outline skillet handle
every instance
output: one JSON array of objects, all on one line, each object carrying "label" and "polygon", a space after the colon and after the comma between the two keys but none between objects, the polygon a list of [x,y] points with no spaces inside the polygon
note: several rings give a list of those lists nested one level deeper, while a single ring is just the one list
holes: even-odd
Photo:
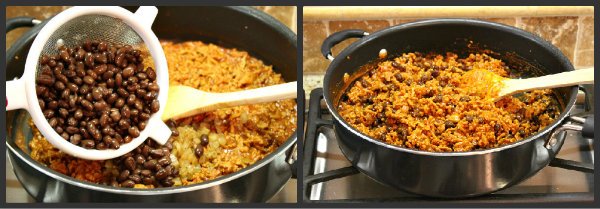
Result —
[{"label": "skillet handle", "polygon": [[331,49],[336,45],[341,42],[347,39],[352,38],[361,38],[370,34],[364,31],[365,30],[353,29],[349,29],[347,30],[343,30],[332,34],[325,39],[321,47],[321,51],[324,57],[332,61],[334,58],[332,55]]},{"label": "skillet handle", "polygon": [[6,21],[6,33],[7,33],[12,30],[21,27],[31,27],[36,25],[40,23],[41,21],[36,19],[32,17],[25,16],[22,16],[18,17],[8,18]]},{"label": "skillet handle", "polygon": [[577,116],[570,116],[565,120],[572,123],[566,123],[552,131],[550,137],[544,146],[548,149],[552,149],[556,145],[557,141],[555,138],[555,135],[563,131],[567,131],[568,130],[581,132],[582,136],[588,138],[594,138],[594,115],[590,113],[586,113],[582,114],[578,114]]},{"label": "skillet handle", "polygon": [[581,130],[582,136],[589,138],[594,138],[594,115],[587,117],[582,125],[582,132]]},{"label": "skillet handle", "polygon": [[288,152],[286,157],[286,161],[288,164],[290,168],[292,176],[292,178],[296,179],[297,177],[297,155],[297,143],[293,145],[293,147]]}]

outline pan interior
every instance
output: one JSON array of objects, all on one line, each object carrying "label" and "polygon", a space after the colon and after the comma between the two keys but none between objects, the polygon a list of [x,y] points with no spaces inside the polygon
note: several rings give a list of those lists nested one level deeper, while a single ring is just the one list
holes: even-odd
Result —
[{"label": "pan interior", "polygon": [[[502,60],[513,69],[519,69],[521,73],[520,77],[527,77],[551,74],[574,70],[568,58],[554,46],[536,35],[507,25],[476,20],[462,19],[434,19],[414,22],[390,27],[362,38],[345,48],[337,57],[341,57],[345,59],[334,59],[329,66],[324,79],[324,97],[328,107],[336,119],[341,121],[343,125],[358,133],[358,131],[345,122],[336,109],[342,95],[352,82],[343,82],[344,75],[350,75],[350,81],[354,81],[380,60],[378,52],[382,49],[386,49],[389,55],[384,59],[389,59],[397,55],[413,52],[444,54],[450,52],[456,53],[459,57],[465,57],[472,53],[486,53],[494,58]],[[561,113],[557,120],[543,130],[521,141],[537,137],[541,132],[545,132],[554,127],[568,115],[568,109],[574,105],[576,93],[576,87],[565,87],[555,89],[555,96],[561,107]],[[407,149],[398,147],[403,150]]]}]

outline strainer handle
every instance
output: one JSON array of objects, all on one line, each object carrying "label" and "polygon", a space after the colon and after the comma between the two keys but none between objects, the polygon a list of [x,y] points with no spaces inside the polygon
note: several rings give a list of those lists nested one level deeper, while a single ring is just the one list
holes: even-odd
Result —
[{"label": "strainer handle", "polygon": [[6,82],[6,109],[7,111],[11,110],[20,109],[26,109],[28,108],[28,104],[26,95],[27,95],[25,87],[25,83],[23,79],[17,79],[15,80]]},{"label": "strainer handle", "polygon": [[172,133],[171,129],[158,117],[154,118],[151,118],[148,124],[153,124],[150,131],[149,136],[150,137],[158,143],[162,145],[164,145],[168,140]]},{"label": "strainer handle", "polygon": [[136,18],[144,27],[151,28],[152,25],[157,15],[158,11],[157,7],[151,6],[140,6],[137,11],[133,14],[137,17]]}]

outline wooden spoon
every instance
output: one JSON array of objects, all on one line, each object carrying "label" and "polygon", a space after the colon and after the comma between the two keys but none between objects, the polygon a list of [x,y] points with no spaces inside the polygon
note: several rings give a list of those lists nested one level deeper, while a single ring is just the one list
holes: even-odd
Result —
[{"label": "wooden spoon", "polygon": [[212,93],[203,91],[187,86],[169,86],[168,97],[164,112],[160,118],[164,121],[171,119],[178,119],[217,109],[245,105],[270,102],[287,99],[292,99],[297,97],[297,82],[290,82],[288,83],[242,91],[226,93]]},{"label": "wooden spoon", "polygon": [[594,83],[594,68],[587,68],[589,69],[584,69],[537,77],[524,79],[511,79],[500,76],[488,70],[482,69],[474,69],[465,73],[461,78],[461,83],[464,85],[468,85],[468,92],[484,96],[494,101],[497,101],[506,96],[521,92],[542,89],[546,89],[584,84]]}]

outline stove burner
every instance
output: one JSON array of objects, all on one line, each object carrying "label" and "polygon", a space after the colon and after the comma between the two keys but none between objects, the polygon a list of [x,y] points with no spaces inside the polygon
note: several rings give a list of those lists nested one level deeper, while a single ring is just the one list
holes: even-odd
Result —
[{"label": "stove burner", "polygon": [[[508,194],[499,192],[471,198],[459,199],[443,199],[421,196],[405,193],[396,197],[369,198],[355,197],[336,199],[311,199],[311,194],[315,192],[315,187],[323,183],[346,177],[358,175],[363,175],[354,166],[349,166],[315,173],[315,169],[317,158],[318,147],[319,133],[322,133],[321,128],[332,129],[332,120],[325,117],[330,115],[326,108],[322,107],[321,102],[323,95],[323,89],[319,88],[311,91],[309,103],[309,108],[305,136],[303,162],[303,196],[304,202],[411,202],[418,201],[472,203],[552,203],[575,202],[594,202],[593,175],[594,169],[593,158],[582,155],[582,162],[558,158],[550,162],[549,166],[586,173],[586,180],[590,182],[588,192],[560,192],[556,193],[530,192],[526,191],[516,194]],[[584,139],[579,135],[579,148],[580,152],[593,152],[590,139]],[[584,104],[579,106],[580,111],[593,112],[591,109],[594,98],[586,97]],[[581,89],[588,95],[593,95],[593,85],[586,85]],[[330,136],[326,140],[336,140]],[[328,162],[326,158],[324,162]]]}]

